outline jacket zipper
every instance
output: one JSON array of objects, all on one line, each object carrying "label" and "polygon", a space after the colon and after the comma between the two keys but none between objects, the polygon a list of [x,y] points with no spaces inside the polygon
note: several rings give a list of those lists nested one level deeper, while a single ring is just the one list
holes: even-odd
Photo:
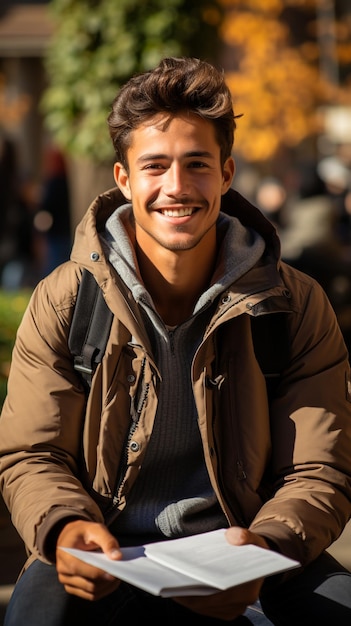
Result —
[{"label": "jacket zipper", "polygon": [[[138,385],[137,392],[132,400],[131,415],[131,424],[126,438],[122,456],[117,474],[118,478],[111,505],[106,511],[105,516],[106,523],[108,523],[108,517],[111,516],[119,501],[119,492],[124,480],[125,475],[128,462],[129,446],[138,425],[139,420],[149,392],[150,383],[144,383],[144,377],[146,361],[145,356],[142,361],[141,370],[140,381]],[[140,385],[142,385],[142,391],[139,397],[138,390]],[[135,399],[137,399],[137,407],[135,407]]]}]

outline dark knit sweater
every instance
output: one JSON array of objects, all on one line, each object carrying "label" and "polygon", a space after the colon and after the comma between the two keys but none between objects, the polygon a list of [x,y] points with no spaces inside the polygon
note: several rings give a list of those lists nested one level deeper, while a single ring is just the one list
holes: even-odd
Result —
[{"label": "dark knit sweater", "polygon": [[205,464],[191,382],[191,372],[192,362],[218,298],[227,287],[252,267],[261,256],[265,245],[263,239],[255,232],[244,227],[237,219],[221,214],[218,221],[218,236],[222,241],[220,252],[225,261],[223,273],[198,300],[192,316],[174,329],[167,328],[156,311],[151,297],[139,279],[136,259],[130,239],[122,222],[130,215],[131,205],[123,205],[108,220],[103,242],[109,260],[132,292],[142,311],[145,325],[153,347],[155,360],[162,377],[157,414],[144,462],[131,494],[128,506],[114,523],[113,530],[117,535],[148,535],[157,539],[162,535],[170,538],[203,532],[228,525],[212,489]]}]

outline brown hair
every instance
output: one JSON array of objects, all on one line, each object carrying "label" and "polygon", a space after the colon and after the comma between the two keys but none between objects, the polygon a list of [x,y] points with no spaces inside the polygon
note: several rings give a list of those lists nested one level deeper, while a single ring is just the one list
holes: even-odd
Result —
[{"label": "brown hair", "polygon": [[221,150],[221,162],[222,166],[231,153],[234,141],[235,119],[230,91],[224,80],[224,74],[208,63],[195,58],[172,58],[164,58],[155,69],[134,76],[121,88],[112,105],[112,109],[108,119],[109,130],[116,154],[117,159],[128,171],[127,151],[130,144],[132,131],[158,113],[165,113],[171,116],[190,111],[213,123],[217,140]]}]

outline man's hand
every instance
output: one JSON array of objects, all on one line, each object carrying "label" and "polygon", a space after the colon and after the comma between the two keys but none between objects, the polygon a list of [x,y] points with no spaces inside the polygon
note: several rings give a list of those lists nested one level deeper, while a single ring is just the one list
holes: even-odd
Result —
[{"label": "man's hand", "polygon": [[[207,616],[228,621],[232,620],[243,614],[248,606],[256,601],[259,595],[264,579],[261,578],[209,596],[198,596],[174,598],[175,601],[196,613]],[[226,538],[229,543],[236,546],[251,544],[267,549],[270,548],[264,539],[249,530],[237,527],[231,527],[226,532]]]},{"label": "man's hand", "polygon": [[120,584],[120,580],[99,569],[87,564],[59,549],[60,546],[90,551],[99,548],[111,559],[118,560],[122,558],[118,542],[103,524],[78,520],[72,522],[68,522],[59,535],[56,548],[56,567],[59,579],[67,592],[88,600],[97,600],[113,592]]}]

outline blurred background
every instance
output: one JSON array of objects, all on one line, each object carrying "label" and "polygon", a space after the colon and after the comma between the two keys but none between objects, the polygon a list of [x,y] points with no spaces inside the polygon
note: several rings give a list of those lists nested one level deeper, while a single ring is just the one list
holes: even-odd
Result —
[{"label": "blurred background", "polygon": [[[153,67],[164,56],[197,55],[223,68],[233,96],[235,113],[243,115],[238,119],[234,151],[237,167],[234,187],[256,204],[275,225],[281,237],[283,259],[319,279],[333,304],[347,344],[351,350],[351,4],[349,0],[166,0],[53,0],[30,1],[0,0],[0,408],[3,402],[15,332],[34,286],[40,279],[68,257],[76,225],[95,196],[114,185],[112,174],[113,156],[106,121],[112,101],[120,86],[134,73]],[[0,547],[6,548],[11,571],[0,583],[12,580],[23,554],[4,510],[0,517]],[[342,543],[342,557],[351,561]]]}]

